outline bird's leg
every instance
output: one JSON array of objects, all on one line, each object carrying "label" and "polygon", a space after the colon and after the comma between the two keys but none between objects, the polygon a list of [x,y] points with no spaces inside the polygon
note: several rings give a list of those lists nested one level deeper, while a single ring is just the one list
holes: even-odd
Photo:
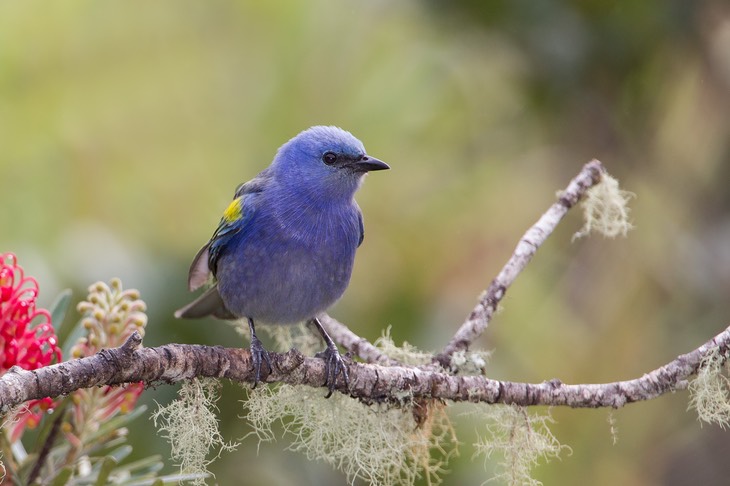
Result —
[{"label": "bird's leg", "polygon": [[265,361],[268,366],[270,372],[273,370],[268,352],[264,348],[261,342],[256,335],[254,325],[253,319],[247,318],[251,336],[251,341],[250,350],[252,359],[252,363],[255,371],[255,377],[253,387],[254,389],[260,380],[262,362]]},{"label": "bird's leg", "polygon": [[337,377],[341,374],[343,378],[346,388],[349,384],[349,377],[346,365],[335,344],[322,326],[316,316],[312,321],[320,333],[326,344],[326,349],[315,356],[324,359],[325,363],[325,386],[328,386],[329,392],[326,396],[327,399],[331,396],[335,388]]}]

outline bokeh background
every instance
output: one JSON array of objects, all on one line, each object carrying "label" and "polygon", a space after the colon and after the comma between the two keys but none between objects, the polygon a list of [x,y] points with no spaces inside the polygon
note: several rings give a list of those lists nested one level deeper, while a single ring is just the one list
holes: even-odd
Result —
[{"label": "bokeh background", "polygon": [[[190,1],[126,2],[3,0],[0,13],[0,250],[17,252],[21,264],[41,282],[41,303],[49,305],[60,290],[71,287],[78,302],[91,282],[120,276],[126,286],[139,288],[150,309],[146,346],[168,343],[244,344],[230,327],[211,320],[175,322],[171,312],[189,300],[185,276],[191,258],[210,235],[239,182],[249,179],[269,163],[278,145],[314,123],[341,125],[363,140],[370,153],[390,163],[393,170],[370,175],[358,198],[365,214],[366,235],[348,292],[330,313],[370,340],[390,325],[396,342],[406,340],[424,349],[439,349],[456,329],[523,234],[586,161],[596,156],[636,197],[631,204],[635,229],[626,240],[596,237],[570,242],[582,222],[578,211],[569,215],[515,284],[479,346],[495,351],[487,373],[495,378],[538,382],[556,377],[568,383],[612,381],[636,377],[698,346],[730,323],[730,5],[723,0],[513,1]],[[613,484],[636,485],[725,484],[730,474],[730,435],[715,426],[702,426],[687,408],[688,394],[681,392],[614,412],[619,442],[613,445],[607,411],[554,409],[554,434],[574,452],[534,471],[545,484]],[[313,485],[345,483],[343,476],[286,449],[287,439],[260,446],[249,437],[236,452],[225,454],[212,465],[219,484]],[[462,444],[460,457],[451,462],[446,484],[481,484],[494,468],[470,460],[477,422],[455,415]],[[242,390],[226,384],[220,402],[223,437],[234,441],[250,431],[240,418]],[[137,458],[170,449],[143,418],[130,431]],[[144,403],[169,402],[176,388],[162,385],[143,394]]]}]

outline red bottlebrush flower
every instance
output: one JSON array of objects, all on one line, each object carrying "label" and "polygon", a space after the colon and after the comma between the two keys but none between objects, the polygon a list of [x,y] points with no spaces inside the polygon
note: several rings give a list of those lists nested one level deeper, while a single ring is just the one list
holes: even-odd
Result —
[{"label": "red bottlebrush flower", "polygon": [[[36,309],[36,299],[38,295],[38,282],[32,277],[26,277],[14,253],[0,254],[0,375],[13,366],[18,366],[24,369],[33,370],[61,360],[61,353],[55,331],[52,326],[50,314],[46,309]],[[17,416],[13,427],[12,440],[17,439],[26,425],[33,427],[37,424],[45,411],[53,407],[54,403],[50,398],[29,402],[26,409]]]}]

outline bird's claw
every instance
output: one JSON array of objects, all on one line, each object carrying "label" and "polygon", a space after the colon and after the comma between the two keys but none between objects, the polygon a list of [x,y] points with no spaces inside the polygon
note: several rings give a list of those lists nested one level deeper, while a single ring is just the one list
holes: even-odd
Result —
[{"label": "bird's claw", "polygon": [[342,376],[346,389],[349,385],[349,378],[347,366],[344,360],[335,345],[328,345],[325,350],[315,355],[315,357],[324,359],[325,365],[325,381],[324,385],[328,387],[329,391],[325,398],[329,398],[334,392],[338,375],[342,375]]},{"label": "bird's claw", "polygon": [[255,373],[253,388],[255,389],[261,377],[261,367],[263,362],[266,362],[270,374],[273,370],[269,354],[264,348],[260,340],[254,335],[251,340],[250,352],[251,352],[252,363]]}]

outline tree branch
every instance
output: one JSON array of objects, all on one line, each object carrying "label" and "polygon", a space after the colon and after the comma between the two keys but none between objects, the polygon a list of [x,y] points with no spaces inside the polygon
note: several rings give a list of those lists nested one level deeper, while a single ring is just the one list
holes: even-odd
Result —
[{"label": "tree branch", "polygon": [[[717,349],[724,357],[730,349],[730,326],[721,333],[698,348],[643,376],[632,380],[601,384],[566,385],[557,380],[535,384],[493,380],[483,376],[457,376],[442,372],[403,366],[390,366],[352,362],[348,364],[350,386],[346,389],[340,379],[337,389],[367,403],[403,401],[404,396],[414,399],[433,399],[505,404],[565,406],[580,408],[621,407],[628,403],[655,398],[670,391],[686,388],[686,379],[697,373],[702,360]],[[226,378],[235,381],[252,383],[254,376],[249,349],[172,344],[151,348],[140,348],[141,337],[135,332],[122,347],[102,351],[96,355],[29,371],[14,366],[0,378],[0,411],[5,413],[13,407],[30,400],[67,394],[81,388],[139,382],[151,385],[161,382],[171,383],[198,377]],[[270,353],[273,371],[263,377],[263,381],[323,387],[325,378],[324,360],[306,357],[294,349],[286,353]]]},{"label": "tree branch", "polygon": [[[321,321],[334,340],[365,362],[360,364],[348,359],[349,387],[339,380],[336,389],[366,403],[379,402],[395,403],[431,399],[470,402],[581,407],[621,407],[628,403],[655,398],[669,391],[686,388],[688,377],[696,374],[704,358],[718,350],[724,361],[730,348],[730,327],[700,347],[639,378],[614,383],[567,385],[556,379],[537,384],[493,380],[481,375],[455,375],[448,372],[454,352],[467,349],[486,328],[504,294],[562,218],[606,172],[599,161],[594,160],[584,166],[555,203],[523,236],[510,259],[480,299],[478,304],[447,345],[434,359],[434,364],[419,367],[402,365],[328,315],[320,316]],[[255,378],[249,349],[173,344],[150,348],[141,347],[142,337],[135,331],[120,348],[103,350],[95,355],[29,371],[14,366],[0,378],[0,413],[6,413],[12,408],[30,400],[65,395],[82,388],[138,382],[147,384],[172,383],[199,377],[226,378],[234,381],[252,383]],[[287,353],[270,353],[272,369],[262,377],[262,381],[319,387],[325,386],[325,368],[323,359],[306,357],[293,348]]]}]

